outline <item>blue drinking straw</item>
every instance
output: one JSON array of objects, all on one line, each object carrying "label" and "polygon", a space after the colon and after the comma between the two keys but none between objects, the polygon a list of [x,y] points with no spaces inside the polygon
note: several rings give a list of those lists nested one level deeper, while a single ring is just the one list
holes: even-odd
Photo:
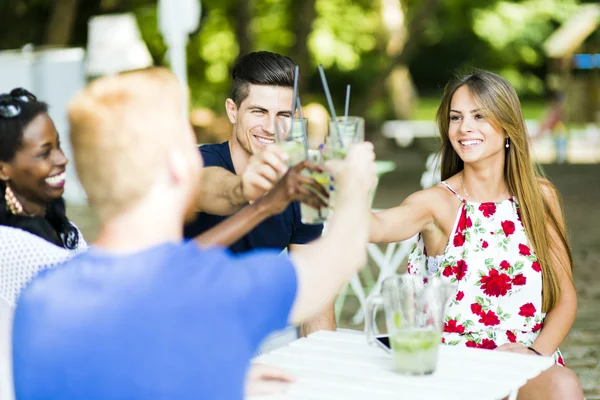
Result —
[{"label": "blue drinking straw", "polygon": [[345,104],[345,115],[344,113],[345,121],[347,122],[349,111],[350,94],[351,90],[351,86],[349,83],[347,86]]},{"label": "blue drinking straw", "polygon": [[300,120],[303,134],[305,143],[305,155],[307,160],[309,159],[308,150],[308,138],[307,134],[306,127],[303,121],[303,116],[301,102],[299,97],[297,97],[297,105],[299,113]]},{"label": "blue drinking straw", "polygon": [[335,129],[337,132],[338,139],[340,146],[344,147],[343,146],[341,135],[337,121],[337,118],[333,104],[324,69],[321,63],[318,68],[325,93],[328,105],[333,122]]},{"label": "blue drinking straw", "polygon": [[297,106],[298,90],[299,70],[299,66],[297,65],[295,66],[294,77],[293,92],[292,113],[292,118],[296,117],[295,116]]}]

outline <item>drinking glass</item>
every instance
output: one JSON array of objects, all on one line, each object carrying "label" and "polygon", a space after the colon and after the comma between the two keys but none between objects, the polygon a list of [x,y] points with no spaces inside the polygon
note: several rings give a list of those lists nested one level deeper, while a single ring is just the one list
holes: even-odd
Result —
[{"label": "drinking glass", "polygon": [[275,121],[275,143],[279,146],[287,153],[289,157],[287,163],[290,168],[307,159],[308,153],[308,144],[305,132],[307,132],[307,118],[280,118]]},{"label": "drinking glass", "polygon": [[365,134],[364,132],[365,128],[364,119],[356,116],[349,116],[347,117],[338,117],[335,121],[331,120],[329,122],[329,133],[327,141],[336,159],[344,158],[349,148],[356,143],[363,142]]},{"label": "drinking glass", "polygon": [[[303,203],[300,204],[301,220],[303,224],[321,224],[327,221],[329,213],[329,206],[316,209]],[[313,179],[324,188],[327,193],[330,194],[331,180],[332,178],[328,172],[318,172],[306,169],[303,169],[302,174]],[[323,157],[321,151],[312,149],[308,149],[308,160],[317,165],[323,165]],[[311,190],[321,198],[327,205],[328,199],[324,197],[317,191]]]},{"label": "drinking glass", "polygon": [[455,291],[455,286],[444,282],[438,278],[405,274],[389,277],[383,282],[381,294],[371,296],[368,300],[365,318],[368,343],[373,343],[376,335],[375,318],[378,306],[383,305],[385,313],[387,328],[393,356],[394,368],[398,373],[413,375],[422,375],[434,373],[437,364],[438,348],[441,340],[446,304]]}]

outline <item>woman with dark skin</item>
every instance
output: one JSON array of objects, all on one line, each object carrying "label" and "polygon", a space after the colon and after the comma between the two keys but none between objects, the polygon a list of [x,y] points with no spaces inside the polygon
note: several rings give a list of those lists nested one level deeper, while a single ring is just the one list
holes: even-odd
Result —
[{"label": "woman with dark skin", "polygon": [[15,89],[9,94],[0,95],[0,192],[0,225],[16,228],[32,233],[59,247],[70,250],[75,250],[86,244],[76,227],[72,225],[66,217],[64,201],[62,197],[64,190],[67,160],[60,146],[59,137],[53,122],[47,112],[48,108],[46,104],[37,100],[35,96],[23,89]]}]

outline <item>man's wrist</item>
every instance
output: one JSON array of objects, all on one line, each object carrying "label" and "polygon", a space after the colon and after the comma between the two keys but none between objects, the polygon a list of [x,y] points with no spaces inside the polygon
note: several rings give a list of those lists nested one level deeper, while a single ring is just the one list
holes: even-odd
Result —
[{"label": "man's wrist", "polygon": [[262,217],[268,217],[274,214],[272,210],[273,210],[273,207],[271,207],[268,201],[268,195],[262,197],[253,203],[252,202],[251,207],[254,207],[259,215]]},{"label": "man's wrist", "polygon": [[243,181],[241,178],[238,185],[234,186],[232,200],[232,204],[237,207],[242,206],[248,203],[248,200],[244,193],[244,188]]}]

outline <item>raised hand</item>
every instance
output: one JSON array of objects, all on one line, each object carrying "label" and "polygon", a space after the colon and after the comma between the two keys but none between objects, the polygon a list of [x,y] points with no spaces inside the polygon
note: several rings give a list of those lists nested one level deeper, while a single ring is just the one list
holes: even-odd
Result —
[{"label": "raised hand", "polygon": [[282,213],[291,201],[300,201],[314,208],[326,207],[327,205],[325,201],[329,196],[325,189],[313,179],[301,174],[304,169],[308,169],[317,172],[323,172],[320,167],[308,161],[303,161],[294,167],[289,169],[287,172],[276,185],[265,197],[263,201],[268,202],[274,214]]},{"label": "raised hand", "polygon": [[242,176],[242,190],[247,201],[252,202],[264,196],[267,192],[271,191],[280,179],[288,170],[287,164],[288,156],[283,150],[273,144],[265,147],[263,151],[252,156]]},{"label": "raised hand", "polygon": [[329,161],[324,165],[332,174],[336,180],[338,195],[343,192],[347,192],[351,195],[353,191],[358,190],[359,192],[368,193],[374,188],[377,182],[376,169],[374,161],[375,157],[373,144],[368,142],[363,142],[352,146],[344,160],[335,160]]}]

